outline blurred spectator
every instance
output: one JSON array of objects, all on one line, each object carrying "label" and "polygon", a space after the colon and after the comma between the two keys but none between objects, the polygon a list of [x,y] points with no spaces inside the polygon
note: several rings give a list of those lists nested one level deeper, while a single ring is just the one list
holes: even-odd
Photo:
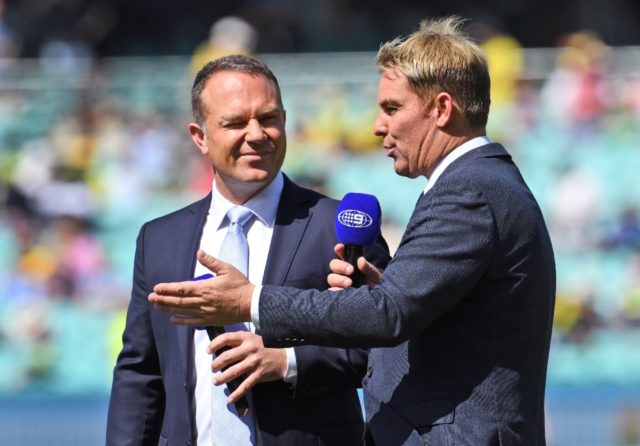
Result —
[{"label": "blurred spectator", "polygon": [[136,166],[137,174],[142,176],[142,181],[152,187],[161,187],[171,183],[172,176],[181,176],[181,173],[172,168],[175,148],[178,144],[179,137],[175,128],[168,125],[159,113],[149,112],[137,117],[133,124],[131,147],[132,160]]},{"label": "blurred spectator", "polygon": [[208,40],[199,45],[195,50],[190,65],[192,74],[195,75],[206,63],[210,61],[226,55],[235,54],[250,55],[256,47],[258,36],[255,28],[243,19],[235,16],[227,16],[218,20],[211,26]]},{"label": "blurred spectator", "polygon": [[607,76],[609,72],[611,60],[611,50],[595,33],[588,31],[580,31],[568,35],[562,41],[555,68],[546,81],[541,93],[544,112],[560,123],[565,123],[577,136],[589,136],[599,129],[599,118],[610,108],[613,95]]},{"label": "blurred spectator", "polygon": [[554,246],[572,252],[591,250],[597,243],[595,228],[598,216],[602,192],[599,177],[585,169],[570,167],[558,176],[552,188],[549,213],[550,220],[549,224]]},{"label": "blurred spectator", "polygon": [[601,324],[601,318],[594,307],[593,296],[591,289],[586,295],[568,294],[561,292],[557,293],[554,320],[554,332],[556,336],[569,343],[581,345],[588,345],[590,340],[590,336]]},{"label": "blurred spectator", "polygon": [[27,235],[22,243],[22,248],[16,263],[17,267],[11,280],[16,287],[23,279],[30,282],[37,287],[31,289],[34,293],[28,299],[43,299],[49,297],[67,299],[82,298],[86,300],[94,297],[89,292],[94,287],[94,283],[104,283],[102,276],[108,271],[104,248],[98,239],[87,230],[85,222],[77,217],[69,216],[61,216],[38,227],[29,225]]},{"label": "blurred spectator", "polygon": [[81,41],[69,41],[56,39],[52,39],[44,43],[41,49],[39,57],[40,65],[47,74],[51,76],[63,77],[76,74],[89,72],[93,65],[93,60],[94,56],[89,46],[85,43]]},{"label": "blurred spectator", "polygon": [[640,212],[638,208],[629,206],[621,210],[620,215],[614,223],[614,227],[608,236],[606,242],[606,246],[613,248],[621,248],[640,249]]},{"label": "blurred spectator", "polygon": [[56,165],[53,170],[51,179],[39,188],[34,195],[37,211],[44,216],[53,217],[68,215],[83,218],[89,218],[95,215],[96,209],[96,205],[95,200],[84,178],[78,176],[78,171],[72,169],[67,166],[61,165]]},{"label": "blurred spectator", "polygon": [[105,252],[101,243],[87,228],[87,222],[83,219],[71,216],[60,216],[52,222],[54,239],[51,241],[57,262],[55,270],[49,281],[49,296],[90,299],[92,296],[85,291],[91,290],[91,282],[99,282],[107,267]]},{"label": "blurred spectator", "polygon": [[484,50],[487,56],[489,72],[491,80],[491,116],[488,129],[488,134],[497,141],[511,140],[511,135],[519,130],[512,126],[518,121],[513,119],[514,109],[518,99],[519,91],[519,84],[522,77],[524,66],[524,57],[521,45],[517,39],[511,35],[500,30],[498,26],[492,23],[496,19],[487,19],[486,21],[473,23],[472,31],[481,42],[481,46]]}]

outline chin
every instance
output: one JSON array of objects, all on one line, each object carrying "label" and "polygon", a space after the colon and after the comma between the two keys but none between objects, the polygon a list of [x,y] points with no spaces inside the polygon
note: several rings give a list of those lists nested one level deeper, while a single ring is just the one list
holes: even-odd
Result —
[{"label": "chin", "polygon": [[265,171],[261,170],[254,169],[245,176],[245,181],[249,183],[263,183],[270,182],[275,176],[274,172]]},{"label": "chin", "polygon": [[405,166],[394,164],[394,170],[397,175],[411,178],[408,168]]}]

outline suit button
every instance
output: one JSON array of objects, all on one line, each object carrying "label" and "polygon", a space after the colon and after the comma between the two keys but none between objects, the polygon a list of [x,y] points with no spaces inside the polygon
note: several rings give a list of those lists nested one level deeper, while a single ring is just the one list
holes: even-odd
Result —
[{"label": "suit button", "polygon": [[366,372],[366,376],[370,378],[371,377],[373,372],[373,368],[372,367],[368,367]]}]

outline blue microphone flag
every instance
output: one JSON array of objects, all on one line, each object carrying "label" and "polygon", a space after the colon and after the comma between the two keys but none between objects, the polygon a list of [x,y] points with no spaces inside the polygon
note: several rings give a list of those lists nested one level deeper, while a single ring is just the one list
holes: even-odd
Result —
[{"label": "blue microphone flag", "polygon": [[339,242],[346,244],[365,246],[373,244],[379,238],[381,222],[381,212],[380,205],[376,197],[370,194],[358,193],[347,193],[343,198],[339,204],[336,215],[335,228],[337,238]]}]

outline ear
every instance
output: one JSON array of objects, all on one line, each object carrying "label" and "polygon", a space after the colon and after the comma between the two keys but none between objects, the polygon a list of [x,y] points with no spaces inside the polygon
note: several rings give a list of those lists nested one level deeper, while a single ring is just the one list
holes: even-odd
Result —
[{"label": "ear", "polygon": [[208,155],[208,148],[204,131],[203,130],[200,125],[194,122],[192,122],[187,125],[188,132],[191,138],[200,151],[204,155]]},{"label": "ear", "polygon": [[453,99],[449,93],[443,92],[439,92],[436,96],[434,100],[434,104],[433,108],[436,114],[436,124],[439,128],[443,128],[447,126],[451,121],[453,117],[455,108]]}]

